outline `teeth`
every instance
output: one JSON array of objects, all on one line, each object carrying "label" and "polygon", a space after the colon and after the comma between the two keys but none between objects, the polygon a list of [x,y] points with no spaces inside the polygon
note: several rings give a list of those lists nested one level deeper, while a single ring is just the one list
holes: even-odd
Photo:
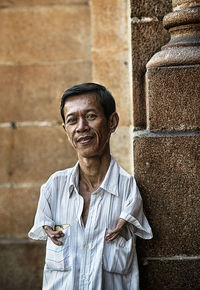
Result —
[{"label": "teeth", "polygon": [[86,136],[88,137],[82,137],[78,139],[78,142],[90,140],[92,137],[90,136]]}]

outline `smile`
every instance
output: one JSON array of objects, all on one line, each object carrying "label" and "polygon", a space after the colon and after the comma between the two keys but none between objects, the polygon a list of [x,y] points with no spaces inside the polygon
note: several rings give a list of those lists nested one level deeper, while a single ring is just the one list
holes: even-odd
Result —
[{"label": "smile", "polygon": [[90,141],[95,137],[93,136],[83,136],[78,138],[77,139],[77,143],[83,144],[87,144],[91,142]]}]

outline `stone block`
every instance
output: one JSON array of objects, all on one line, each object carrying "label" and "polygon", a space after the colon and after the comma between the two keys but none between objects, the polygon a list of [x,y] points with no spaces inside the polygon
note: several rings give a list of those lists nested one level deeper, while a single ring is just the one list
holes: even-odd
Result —
[{"label": "stone block", "polygon": [[0,9],[0,25],[1,29],[0,40],[0,62],[29,63],[36,63],[40,62],[76,60],[77,61],[90,59],[90,12],[89,7],[81,5],[63,6],[55,6],[54,5],[44,7],[40,6],[26,7],[11,9]]},{"label": "stone block", "polygon": [[18,6],[26,6],[43,5],[54,5],[52,4],[60,5],[64,5],[81,4],[88,4],[88,0],[19,0],[15,1],[5,0],[1,0],[0,4],[0,8],[4,8],[13,7],[11,8]]},{"label": "stone block", "polygon": [[51,174],[57,170],[65,169],[74,165],[76,161],[76,155],[70,144],[68,142],[64,131],[61,126],[43,127],[19,127],[15,129],[9,128],[1,128],[0,133],[1,137],[0,142],[0,149],[1,170],[0,183],[19,183],[40,182],[44,182],[49,176]]},{"label": "stone block", "polygon": [[134,164],[135,176],[143,198],[145,211],[152,227],[154,238],[149,241],[139,241],[139,248],[144,257],[148,257],[184,255],[192,256],[199,255],[199,247],[200,241],[199,236],[200,226],[199,219],[200,197],[199,184],[200,168],[199,164],[200,152],[200,135],[186,135],[156,137],[152,136],[135,137],[134,142]]},{"label": "stone block", "polygon": [[114,134],[112,134],[111,141],[111,153],[116,160],[122,168],[123,168],[131,174],[132,174],[133,170],[132,165],[132,138],[131,129],[127,127],[119,126]]},{"label": "stone block", "polygon": [[61,118],[59,110],[61,96],[66,89],[75,84],[85,82],[91,81],[91,63],[86,61],[87,62],[70,62],[62,64],[58,63],[57,64],[17,65],[0,65],[0,72],[1,85],[0,98],[0,122],[21,121],[61,121]]},{"label": "stone block", "polygon": [[131,17],[139,17],[137,18],[144,17],[154,17],[154,16],[160,19],[161,19],[168,13],[172,11],[172,0],[139,0],[141,1],[135,0],[131,0]]},{"label": "stone block", "polygon": [[92,33],[92,41],[94,49],[112,50],[117,51],[122,51],[128,48],[129,30],[128,23],[129,25],[128,16],[128,1],[124,0],[91,0],[91,11]]},{"label": "stone block", "polygon": [[140,266],[140,290],[153,290],[157,289],[168,290],[199,290],[200,280],[200,259],[186,260],[177,259],[173,260],[164,260],[164,259],[160,261],[156,260],[147,261],[146,266]]},{"label": "stone block", "polygon": [[130,85],[128,65],[127,61],[128,57],[128,51],[120,52],[113,52],[108,55],[108,51],[103,51],[93,51],[93,80],[106,86],[111,92],[116,101],[117,110],[119,114],[120,120],[120,126],[128,126],[132,123],[131,112],[131,106],[132,102],[131,98]]},{"label": "stone block", "polygon": [[194,66],[188,66],[168,67],[164,68],[161,67],[149,69],[147,73],[147,119],[148,129],[151,131],[175,131],[196,130],[200,128],[200,104],[199,100],[200,90],[200,68],[199,64]]},{"label": "stone block", "polygon": [[148,61],[153,55],[157,51],[161,49],[159,48],[169,41],[169,33],[164,29],[161,21],[152,21],[150,22],[140,22],[132,23],[132,48],[133,84],[133,111],[134,125],[135,129],[144,128],[146,127],[146,116],[145,93],[145,79],[146,65]]},{"label": "stone block", "polygon": [[6,241],[1,240],[0,245],[1,250],[0,261],[0,270],[1,290],[20,290],[24,289],[29,290],[41,290],[42,286],[42,277],[43,271],[45,250],[44,243],[38,242],[30,242],[22,240]]},{"label": "stone block", "polygon": [[0,216],[4,217],[0,221],[0,228],[4,230],[0,232],[0,239],[11,238],[27,238],[28,231],[29,231],[33,224],[35,214],[39,197],[40,187],[39,185],[29,184],[31,185],[23,184],[19,184],[17,185],[13,185],[9,187],[3,186],[0,189]]}]

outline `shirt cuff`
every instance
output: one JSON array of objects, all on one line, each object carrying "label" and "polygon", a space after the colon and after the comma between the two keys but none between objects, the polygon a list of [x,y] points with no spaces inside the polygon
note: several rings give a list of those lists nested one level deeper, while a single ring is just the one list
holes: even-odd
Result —
[{"label": "shirt cuff", "polygon": [[121,218],[132,224],[136,229],[135,234],[140,237],[144,239],[151,239],[153,236],[152,231],[145,216],[143,214],[143,221],[141,222],[131,215],[124,212],[123,211],[120,215],[120,219]]},{"label": "shirt cuff", "polygon": [[51,222],[45,222],[44,224],[34,225],[30,231],[29,230],[28,237],[35,240],[45,240],[47,239],[47,235],[43,228],[44,225],[50,226],[53,230],[55,226],[55,223]]}]

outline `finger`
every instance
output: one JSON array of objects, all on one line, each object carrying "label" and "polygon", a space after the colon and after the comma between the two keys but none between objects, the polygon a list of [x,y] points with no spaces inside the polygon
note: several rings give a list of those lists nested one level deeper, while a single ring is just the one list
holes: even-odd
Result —
[{"label": "finger", "polygon": [[61,231],[57,231],[59,232],[53,232],[53,236],[57,238],[64,237],[64,233]]},{"label": "finger", "polygon": [[118,237],[119,235],[119,233],[116,233],[106,238],[107,243],[108,242],[112,241]]},{"label": "finger", "polygon": [[115,236],[118,236],[120,232],[121,231],[113,231],[115,232],[111,232],[106,235],[106,240],[110,239]]},{"label": "finger", "polygon": [[116,228],[109,232],[107,235],[111,235],[116,233],[120,231],[119,230],[116,226]]},{"label": "finger", "polygon": [[55,245],[60,246],[63,244],[60,240],[59,242],[56,238],[51,238],[52,241]]}]

